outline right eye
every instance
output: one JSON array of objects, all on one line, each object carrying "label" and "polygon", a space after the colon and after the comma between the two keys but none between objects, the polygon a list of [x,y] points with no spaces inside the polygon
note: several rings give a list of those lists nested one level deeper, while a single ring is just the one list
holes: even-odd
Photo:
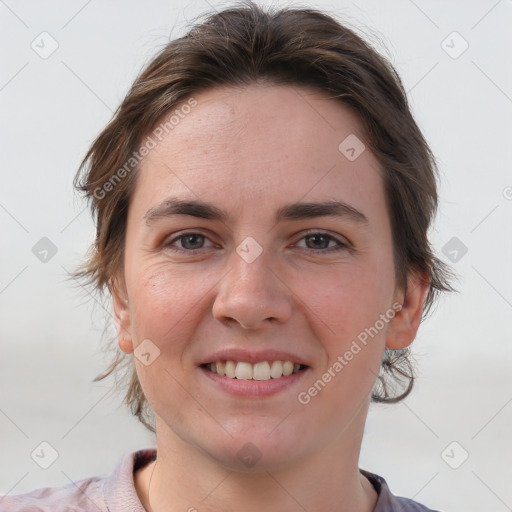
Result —
[{"label": "right eye", "polygon": [[[194,252],[204,248],[204,244],[205,240],[209,240],[206,236],[200,233],[194,232],[186,232],[174,237],[168,241],[164,243],[164,247],[172,251],[183,252]],[[175,244],[178,243],[182,247],[176,247]]]}]

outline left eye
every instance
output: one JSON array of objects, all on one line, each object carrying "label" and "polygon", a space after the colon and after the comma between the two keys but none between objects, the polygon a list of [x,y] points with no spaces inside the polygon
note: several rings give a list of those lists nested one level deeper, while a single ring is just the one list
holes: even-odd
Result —
[{"label": "left eye", "polygon": [[[300,241],[304,240],[307,249],[317,250],[338,248],[345,248],[348,246],[340,240],[326,233],[320,232],[315,232],[307,235],[303,237]],[[328,246],[334,241],[334,246]]]}]

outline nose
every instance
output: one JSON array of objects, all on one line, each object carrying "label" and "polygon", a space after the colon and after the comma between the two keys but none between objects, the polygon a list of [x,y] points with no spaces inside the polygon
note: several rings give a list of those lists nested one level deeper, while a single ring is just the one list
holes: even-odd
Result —
[{"label": "nose", "polygon": [[290,318],[292,310],[292,294],[282,278],[270,265],[264,251],[260,256],[250,263],[246,261],[235,252],[228,263],[231,269],[221,280],[212,309],[213,317],[230,328],[237,324],[243,328],[255,330],[274,324],[283,324]]}]

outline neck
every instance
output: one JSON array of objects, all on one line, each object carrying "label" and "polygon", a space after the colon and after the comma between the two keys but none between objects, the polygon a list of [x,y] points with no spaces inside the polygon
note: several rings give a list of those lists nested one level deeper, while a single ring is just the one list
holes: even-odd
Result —
[{"label": "neck", "polygon": [[[143,505],[148,512],[200,512],[228,512],[242,510],[249,512],[259,512],[264,509],[279,512],[294,510],[322,510],[328,512],[370,512],[374,509],[378,496],[370,482],[359,472],[358,461],[363,429],[356,425],[351,426],[339,436],[335,444],[326,446],[323,450],[301,460],[292,467],[245,472],[235,471],[221,465],[207,454],[181,440],[157,419],[157,459],[136,474],[136,488]],[[354,438],[354,431],[361,433]]]}]

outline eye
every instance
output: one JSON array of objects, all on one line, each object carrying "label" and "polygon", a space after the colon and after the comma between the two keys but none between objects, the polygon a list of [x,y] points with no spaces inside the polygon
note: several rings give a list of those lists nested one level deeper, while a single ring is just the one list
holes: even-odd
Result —
[{"label": "eye", "polygon": [[[192,232],[183,233],[175,237],[164,243],[165,247],[173,251],[179,251],[192,252],[204,248],[204,244],[206,240],[210,240],[206,236],[200,233]],[[177,242],[179,246],[175,246]]]},{"label": "eye", "polygon": [[[349,249],[348,244],[342,241],[342,240],[327,233],[318,231],[319,232],[312,232],[303,237],[300,241],[305,240],[305,249],[310,249],[316,252],[329,252]],[[298,244],[295,244],[299,247],[304,247]]]},{"label": "eye", "polygon": [[[341,239],[325,232],[319,231],[313,231],[302,237],[295,246],[299,247],[319,253],[329,253],[342,250],[349,250],[350,246]],[[186,252],[190,253],[214,246],[207,236],[196,232],[186,232],[173,237],[168,241],[164,243],[164,247],[169,250],[177,252]],[[206,241],[210,242],[210,246],[205,246]],[[305,245],[300,245],[303,240]]]}]

